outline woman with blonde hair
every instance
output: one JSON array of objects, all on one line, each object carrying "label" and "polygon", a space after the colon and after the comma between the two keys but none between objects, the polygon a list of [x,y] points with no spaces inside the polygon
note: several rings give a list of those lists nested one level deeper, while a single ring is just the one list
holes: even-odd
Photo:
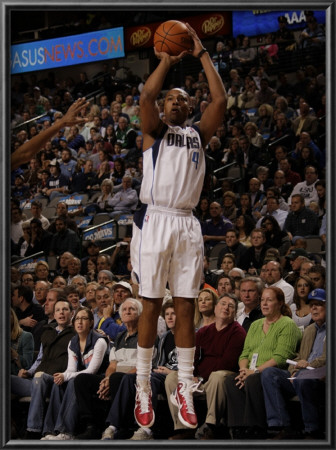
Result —
[{"label": "woman with blonde hair", "polygon": [[250,121],[245,124],[244,129],[246,136],[247,136],[250,143],[251,144],[259,149],[260,149],[264,146],[265,142],[263,136],[259,133],[257,125],[253,122]]},{"label": "woman with blonde hair", "polygon": [[273,124],[273,107],[270,105],[266,103],[263,104],[258,107],[258,117],[256,123],[258,130],[261,135],[270,134]]},{"label": "woman with blonde hair", "polygon": [[35,266],[35,271],[36,281],[44,281],[48,282],[49,280],[49,266],[47,262],[42,260],[40,261],[38,261]]},{"label": "woman with blonde hair", "polygon": [[209,288],[204,289],[200,290],[198,297],[195,302],[195,312],[194,321],[196,330],[204,326],[209,325],[215,321],[215,317],[214,310],[218,300],[218,296],[215,291]]},{"label": "woman with blonde hair", "polygon": [[34,352],[34,341],[32,333],[25,331],[20,327],[18,319],[15,312],[11,307],[10,311],[11,315],[11,375],[18,375],[20,369],[26,369],[30,368],[33,362]]}]

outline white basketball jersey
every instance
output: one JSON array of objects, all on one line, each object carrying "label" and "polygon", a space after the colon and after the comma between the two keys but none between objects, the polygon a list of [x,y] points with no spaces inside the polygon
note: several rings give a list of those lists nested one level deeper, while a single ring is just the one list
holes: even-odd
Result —
[{"label": "white basketball jersey", "polygon": [[177,126],[169,126],[165,125],[160,137],[156,140],[152,147],[147,150],[143,153],[143,177],[140,195],[140,200],[144,204],[180,209],[192,209],[197,205],[202,190],[205,173],[205,159],[198,127],[196,126],[184,128]]}]

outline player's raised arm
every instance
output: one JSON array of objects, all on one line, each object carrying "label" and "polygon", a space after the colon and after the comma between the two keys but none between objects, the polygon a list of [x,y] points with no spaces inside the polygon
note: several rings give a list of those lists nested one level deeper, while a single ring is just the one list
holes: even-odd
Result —
[{"label": "player's raised arm", "polygon": [[187,53],[184,52],[177,56],[171,56],[164,52],[159,52],[154,49],[155,55],[160,59],[160,63],[147,80],[142,90],[140,98],[140,106],[141,128],[144,139],[143,149],[145,150],[150,147],[163,126],[163,122],[160,118],[159,111],[156,101],[162,89],[165,78],[171,66],[177,63]]},{"label": "player's raised arm", "polygon": [[23,164],[29,162],[32,157],[42,149],[46,142],[56,135],[57,131],[67,126],[77,125],[86,122],[88,119],[78,116],[81,109],[89,105],[85,98],[79,98],[71,105],[63,117],[54,122],[52,126],[44,130],[19,147],[18,149],[14,151],[11,157],[11,170],[15,170]]},{"label": "player's raised arm", "polygon": [[214,66],[208,53],[203,46],[195,31],[189,24],[186,24],[189,30],[190,34],[194,41],[194,47],[192,54],[194,57],[199,58],[204,70],[209,86],[211,97],[211,101],[202,115],[199,125],[202,139],[203,141],[203,146],[207,145],[210,139],[214,134],[219,125],[222,123],[226,109],[227,101],[226,91],[221,78]]}]

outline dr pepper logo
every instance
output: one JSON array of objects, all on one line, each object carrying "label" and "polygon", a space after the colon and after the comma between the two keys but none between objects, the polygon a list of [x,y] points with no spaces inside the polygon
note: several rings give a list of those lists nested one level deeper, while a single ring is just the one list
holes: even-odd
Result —
[{"label": "dr pepper logo", "polygon": [[131,45],[135,47],[139,47],[142,46],[148,42],[151,37],[151,32],[150,28],[146,27],[139,27],[136,31],[132,33],[130,37],[130,41]]},{"label": "dr pepper logo", "polygon": [[202,25],[202,30],[204,34],[212,35],[215,34],[223,27],[224,23],[224,17],[220,14],[215,14],[209,18],[204,21]]}]

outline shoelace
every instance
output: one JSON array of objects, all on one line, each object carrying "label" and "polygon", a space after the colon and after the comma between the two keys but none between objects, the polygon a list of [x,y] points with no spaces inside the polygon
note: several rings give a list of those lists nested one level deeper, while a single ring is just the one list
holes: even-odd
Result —
[{"label": "shoelace", "polygon": [[180,392],[183,397],[185,401],[186,407],[188,413],[194,414],[194,408],[193,399],[191,394],[194,392],[202,392],[204,391],[198,389],[199,385],[201,384],[202,380],[199,381],[199,382],[187,385],[189,384],[185,383],[181,383],[182,387],[180,388]]},{"label": "shoelace", "polygon": [[147,386],[140,386],[142,387],[137,386],[137,396],[140,403],[140,410],[142,414],[148,413],[149,411],[149,387]]}]

